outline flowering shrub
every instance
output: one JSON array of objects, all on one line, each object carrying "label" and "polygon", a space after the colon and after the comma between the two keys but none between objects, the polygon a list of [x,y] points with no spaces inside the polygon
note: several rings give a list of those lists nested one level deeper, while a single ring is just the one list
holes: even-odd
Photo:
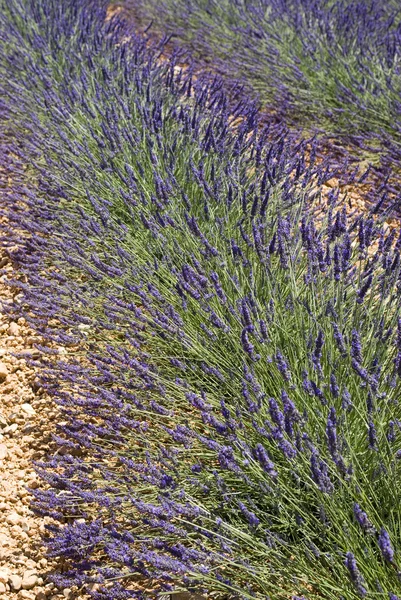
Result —
[{"label": "flowering shrub", "polygon": [[393,153],[399,158],[400,130],[400,78],[398,48],[400,43],[400,24],[399,4],[391,0],[380,1],[306,0],[164,0],[115,0],[116,4],[125,7],[144,26],[149,25],[171,35],[203,61],[212,61],[222,73],[241,79],[257,92],[263,105],[271,105],[277,113],[327,134],[333,134],[348,141],[351,133],[358,145],[367,146],[376,145],[379,139],[382,148],[391,145]]},{"label": "flowering shrub", "polygon": [[[29,283],[14,282],[23,290],[22,314],[46,338],[66,346],[81,344],[78,356],[42,361],[42,380],[65,414],[57,439],[63,450],[38,467],[50,489],[35,491],[36,509],[60,522],[50,529],[49,553],[68,559],[71,570],[54,578],[66,585],[87,586],[94,599],[147,598],[174,589],[241,598],[326,599],[391,598],[401,595],[399,493],[401,445],[400,375],[401,367],[400,268],[401,235],[385,228],[377,214],[385,199],[379,196],[370,214],[350,213],[334,189],[321,205],[320,185],[331,173],[329,164],[315,164],[313,143],[297,141],[278,128],[260,128],[255,105],[225,95],[221,81],[181,73],[173,60],[157,63],[157,51],[135,36],[118,17],[106,20],[105,8],[87,0],[9,0],[0,17],[2,46],[2,111],[5,149],[2,159],[14,182],[5,199],[3,211],[9,222],[7,235]],[[55,352],[43,345],[44,357]]]}]

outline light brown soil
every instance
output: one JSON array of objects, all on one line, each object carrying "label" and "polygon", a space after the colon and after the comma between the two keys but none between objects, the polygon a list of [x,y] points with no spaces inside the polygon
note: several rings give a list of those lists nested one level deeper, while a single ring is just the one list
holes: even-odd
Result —
[{"label": "light brown soil", "polygon": [[[14,268],[6,253],[0,250],[0,267],[4,274],[0,277],[0,596],[1,600],[25,600],[65,599],[71,596],[68,590],[59,590],[48,580],[47,573],[57,565],[48,559],[41,541],[41,536],[49,519],[35,515],[30,508],[32,497],[27,488],[36,488],[40,485],[32,463],[46,456],[57,419],[57,409],[52,400],[38,385],[34,369],[27,364],[27,360],[36,358],[39,354],[33,345],[43,342],[26,324],[24,319],[13,320],[1,311],[1,304],[18,303],[18,292],[5,283],[15,275]],[[24,355],[17,358],[14,353]]]}]

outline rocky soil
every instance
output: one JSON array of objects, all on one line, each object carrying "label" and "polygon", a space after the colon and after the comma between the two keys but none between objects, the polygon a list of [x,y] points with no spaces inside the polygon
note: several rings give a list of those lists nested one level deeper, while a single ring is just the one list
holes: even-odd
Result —
[{"label": "rocky soil", "polygon": [[1,305],[18,302],[18,292],[6,285],[7,279],[15,275],[13,266],[5,253],[0,250],[0,307],[0,600],[54,600],[72,598],[71,590],[57,590],[46,574],[56,565],[48,559],[40,537],[45,531],[46,519],[35,515],[30,508],[31,495],[29,490],[40,486],[32,463],[44,457],[51,443],[51,434],[57,420],[57,407],[39,386],[34,371],[27,363],[26,359],[38,357],[34,344],[42,342],[26,324],[24,319],[12,320],[1,311]]}]

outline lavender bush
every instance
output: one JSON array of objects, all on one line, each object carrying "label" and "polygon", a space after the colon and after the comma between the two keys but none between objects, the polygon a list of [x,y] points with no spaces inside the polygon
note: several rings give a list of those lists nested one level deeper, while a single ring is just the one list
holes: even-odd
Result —
[{"label": "lavender bush", "polygon": [[[143,27],[152,25],[153,29],[170,34],[202,61],[211,61],[225,76],[238,78],[259,94],[261,103],[289,121],[308,125],[324,135],[332,134],[346,145],[352,139],[373,159],[372,149],[377,145],[383,149],[390,145],[394,154],[399,160],[400,134],[400,69],[398,51],[400,40],[400,21],[399,4],[391,0],[379,1],[309,0],[162,0],[116,0],[115,4],[124,7]],[[380,154],[374,159],[380,161]]]},{"label": "lavender bush", "polygon": [[71,571],[54,576],[56,582],[85,589],[96,599],[151,598],[163,592],[186,590],[232,598],[317,599],[396,598],[401,595],[399,493],[401,446],[400,377],[401,373],[400,234],[383,226],[383,195],[369,214],[350,213],[335,189],[322,205],[320,184],[334,174],[329,164],[315,164],[313,142],[297,141],[279,127],[265,128],[258,124],[258,111],[234,88],[227,99],[222,81],[180,72],[173,59],[158,64],[158,53],[117,17],[107,21],[105,7],[88,0],[8,0],[1,12],[3,164],[13,181],[5,196],[3,238],[10,247],[29,283],[13,282],[24,293],[20,313],[48,340],[80,349],[63,360],[48,346],[43,346],[42,381],[58,402],[65,417],[57,436],[61,451],[38,467],[50,489],[35,492],[37,511],[52,516],[58,524],[50,529],[49,553],[67,558]]}]

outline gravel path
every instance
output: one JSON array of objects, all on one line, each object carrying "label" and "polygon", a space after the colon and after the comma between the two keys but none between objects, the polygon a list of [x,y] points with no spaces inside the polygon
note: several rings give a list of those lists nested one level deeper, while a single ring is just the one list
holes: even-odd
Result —
[{"label": "gravel path", "polygon": [[[0,249],[0,272],[6,273],[0,276],[0,600],[84,600],[89,597],[68,589],[59,590],[48,578],[48,573],[62,569],[60,562],[49,559],[41,540],[46,531],[45,526],[51,520],[34,514],[30,507],[32,497],[27,488],[36,489],[42,485],[33,468],[33,462],[43,459],[52,447],[51,433],[55,430],[58,415],[56,405],[39,385],[34,369],[26,363],[28,359],[39,357],[39,352],[34,345],[46,343],[30,329],[22,318],[15,322],[1,311],[1,304],[18,303],[18,291],[7,285],[7,279],[15,278],[16,272],[6,253]],[[174,595],[174,600],[202,600],[201,596],[180,593]],[[59,347],[59,353],[65,353],[65,348]],[[170,596],[165,594],[162,600],[169,600]]]},{"label": "gravel path", "polygon": [[[0,596],[0,600],[23,599],[29,600],[62,599],[73,597],[69,590],[58,590],[47,578],[47,572],[55,566],[47,559],[41,541],[47,519],[34,515],[30,508],[31,495],[26,488],[35,488],[40,485],[32,465],[33,461],[41,459],[48,450],[51,442],[51,432],[57,419],[57,410],[53,402],[38,385],[34,370],[28,365],[24,357],[33,358],[39,354],[33,345],[42,340],[27,327],[24,318],[15,322],[0,312]],[[13,267],[6,254],[0,250],[0,267],[4,274],[0,279],[0,311],[2,303],[18,302],[17,291],[7,286],[5,282],[14,275]],[[12,356],[18,352],[22,357]]]}]

